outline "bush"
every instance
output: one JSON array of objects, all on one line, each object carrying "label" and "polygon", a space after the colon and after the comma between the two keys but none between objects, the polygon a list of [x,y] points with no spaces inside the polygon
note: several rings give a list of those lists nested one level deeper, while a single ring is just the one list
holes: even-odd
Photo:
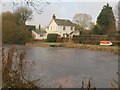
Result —
[{"label": "bush", "polygon": [[57,40],[58,34],[48,34],[47,39],[48,42],[56,42]]},{"label": "bush", "polygon": [[92,31],[92,34],[99,35],[100,35],[100,32],[98,27],[96,26],[95,26]]},{"label": "bush", "polygon": [[120,34],[110,34],[112,35],[108,35],[108,38],[116,40],[119,40],[120,38]]},{"label": "bush", "polygon": [[[30,76],[27,77],[26,78],[26,73],[31,72],[29,71],[31,68],[29,70],[29,67],[26,67],[30,65],[33,69],[34,62],[33,64],[30,60],[30,62],[25,59],[25,53],[17,50],[15,47],[10,47],[12,48],[2,48],[2,60],[1,58],[2,62],[2,87],[3,89],[1,90],[10,90],[7,88],[12,88],[11,90],[13,89],[14,90],[13,88],[17,88],[15,90],[19,89],[22,90],[22,88],[30,88],[30,90],[35,90],[39,87],[37,86],[41,84],[39,82],[40,80],[41,79],[34,80],[30,80],[30,78],[29,78]],[[28,74],[30,75],[30,73]]]},{"label": "bush", "polygon": [[5,44],[24,44],[30,41],[31,39],[32,41],[32,35],[30,30],[29,32],[29,28],[25,25],[17,25],[17,23],[15,21],[15,15],[14,14],[10,12],[5,12],[7,13],[2,13],[2,42]]}]

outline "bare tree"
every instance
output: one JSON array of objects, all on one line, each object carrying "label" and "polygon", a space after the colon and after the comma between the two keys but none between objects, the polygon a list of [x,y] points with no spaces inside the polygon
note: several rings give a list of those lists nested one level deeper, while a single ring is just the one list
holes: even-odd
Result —
[{"label": "bare tree", "polygon": [[[25,6],[29,8],[33,11],[38,12],[36,13],[40,14],[45,11],[42,9],[47,5],[51,4],[49,3],[51,2],[45,2],[42,0],[21,0],[21,6]],[[16,2],[12,2],[14,3],[13,7],[18,5],[18,3]]]},{"label": "bare tree", "polygon": [[114,10],[114,13],[116,21],[117,28],[120,32],[120,0]]},{"label": "bare tree", "polygon": [[73,18],[73,22],[77,24],[84,29],[89,29],[93,26],[94,22],[93,24],[92,19],[90,15],[83,13],[79,13],[75,14],[75,16]]},{"label": "bare tree", "polygon": [[118,15],[117,13],[118,17],[118,29],[120,32],[120,0],[118,3]]},{"label": "bare tree", "polygon": [[15,11],[14,13],[16,17],[16,21],[18,25],[19,24],[25,25],[25,22],[32,19],[32,12],[33,14],[32,10],[26,7],[18,7]]},{"label": "bare tree", "polygon": [[[36,13],[40,14],[45,11],[42,9],[47,5],[49,5],[51,3],[43,0],[19,0],[21,2],[17,2],[19,1],[17,0],[8,0],[12,2],[13,8],[13,13],[15,9],[15,8],[21,6],[25,7],[23,6],[25,6],[29,8],[33,11],[38,12]],[[5,4],[4,0],[3,2],[1,1],[0,1],[0,4],[1,2],[4,6]]]}]

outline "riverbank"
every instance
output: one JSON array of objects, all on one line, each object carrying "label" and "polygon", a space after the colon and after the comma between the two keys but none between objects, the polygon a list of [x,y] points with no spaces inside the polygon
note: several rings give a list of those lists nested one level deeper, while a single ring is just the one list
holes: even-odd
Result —
[{"label": "riverbank", "polygon": [[31,43],[27,43],[26,46],[33,46],[46,47],[60,47],[71,48],[75,48],[84,49],[98,51],[103,51],[112,53],[116,54],[120,54],[119,51],[120,47],[114,46],[107,46],[93,45],[79,44],[72,43],[68,42],[64,43],[54,43],[40,42],[33,42]]},{"label": "riverbank", "polygon": [[28,46],[33,46],[46,47],[64,47],[65,45],[65,43],[54,43],[42,42],[33,42],[25,44]]},{"label": "riverbank", "polygon": [[116,54],[120,54],[118,51],[119,49],[119,47],[109,46],[104,46],[96,45],[92,45],[78,44],[70,43],[66,43],[65,46],[67,48],[77,48],[84,49],[97,51],[101,51],[110,52]]}]

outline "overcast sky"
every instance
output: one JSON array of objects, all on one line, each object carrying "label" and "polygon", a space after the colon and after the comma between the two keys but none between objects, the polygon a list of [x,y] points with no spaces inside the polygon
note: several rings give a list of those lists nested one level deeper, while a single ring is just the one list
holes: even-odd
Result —
[{"label": "overcast sky", "polygon": [[[95,22],[104,4],[105,6],[107,2],[52,2],[48,5],[40,6],[43,7],[44,12],[41,14],[37,14],[35,11],[33,14],[33,18],[32,20],[27,22],[27,24],[39,26],[37,25],[41,24],[41,26],[47,26],[49,23],[53,14],[55,14],[57,19],[58,18],[68,19],[72,21],[73,18],[76,13],[86,13],[92,16],[93,21]],[[4,12],[7,11],[12,11],[13,9],[12,4],[10,2],[6,2],[5,4],[6,5],[2,7],[2,9]],[[117,2],[108,2],[113,8],[114,10],[115,6],[116,8]]]}]

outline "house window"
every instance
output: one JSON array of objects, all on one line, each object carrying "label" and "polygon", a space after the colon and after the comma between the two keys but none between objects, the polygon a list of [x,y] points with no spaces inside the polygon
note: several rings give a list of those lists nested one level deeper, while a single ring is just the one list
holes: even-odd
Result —
[{"label": "house window", "polygon": [[65,28],[67,27],[63,26],[63,30],[67,29]]},{"label": "house window", "polygon": [[43,35],[40,35],[40,37],[43,37]]},{"label": "house window", "polygon": [[73,30],[73,27],[71,25],[71,30]]},{"label": "house window", "polygon": [[51,30],[52,32],[52,28],[51,26]]},{"label": "house window", "polygon": [[63,37],[65,37],[65,34],[63,34]]}]

